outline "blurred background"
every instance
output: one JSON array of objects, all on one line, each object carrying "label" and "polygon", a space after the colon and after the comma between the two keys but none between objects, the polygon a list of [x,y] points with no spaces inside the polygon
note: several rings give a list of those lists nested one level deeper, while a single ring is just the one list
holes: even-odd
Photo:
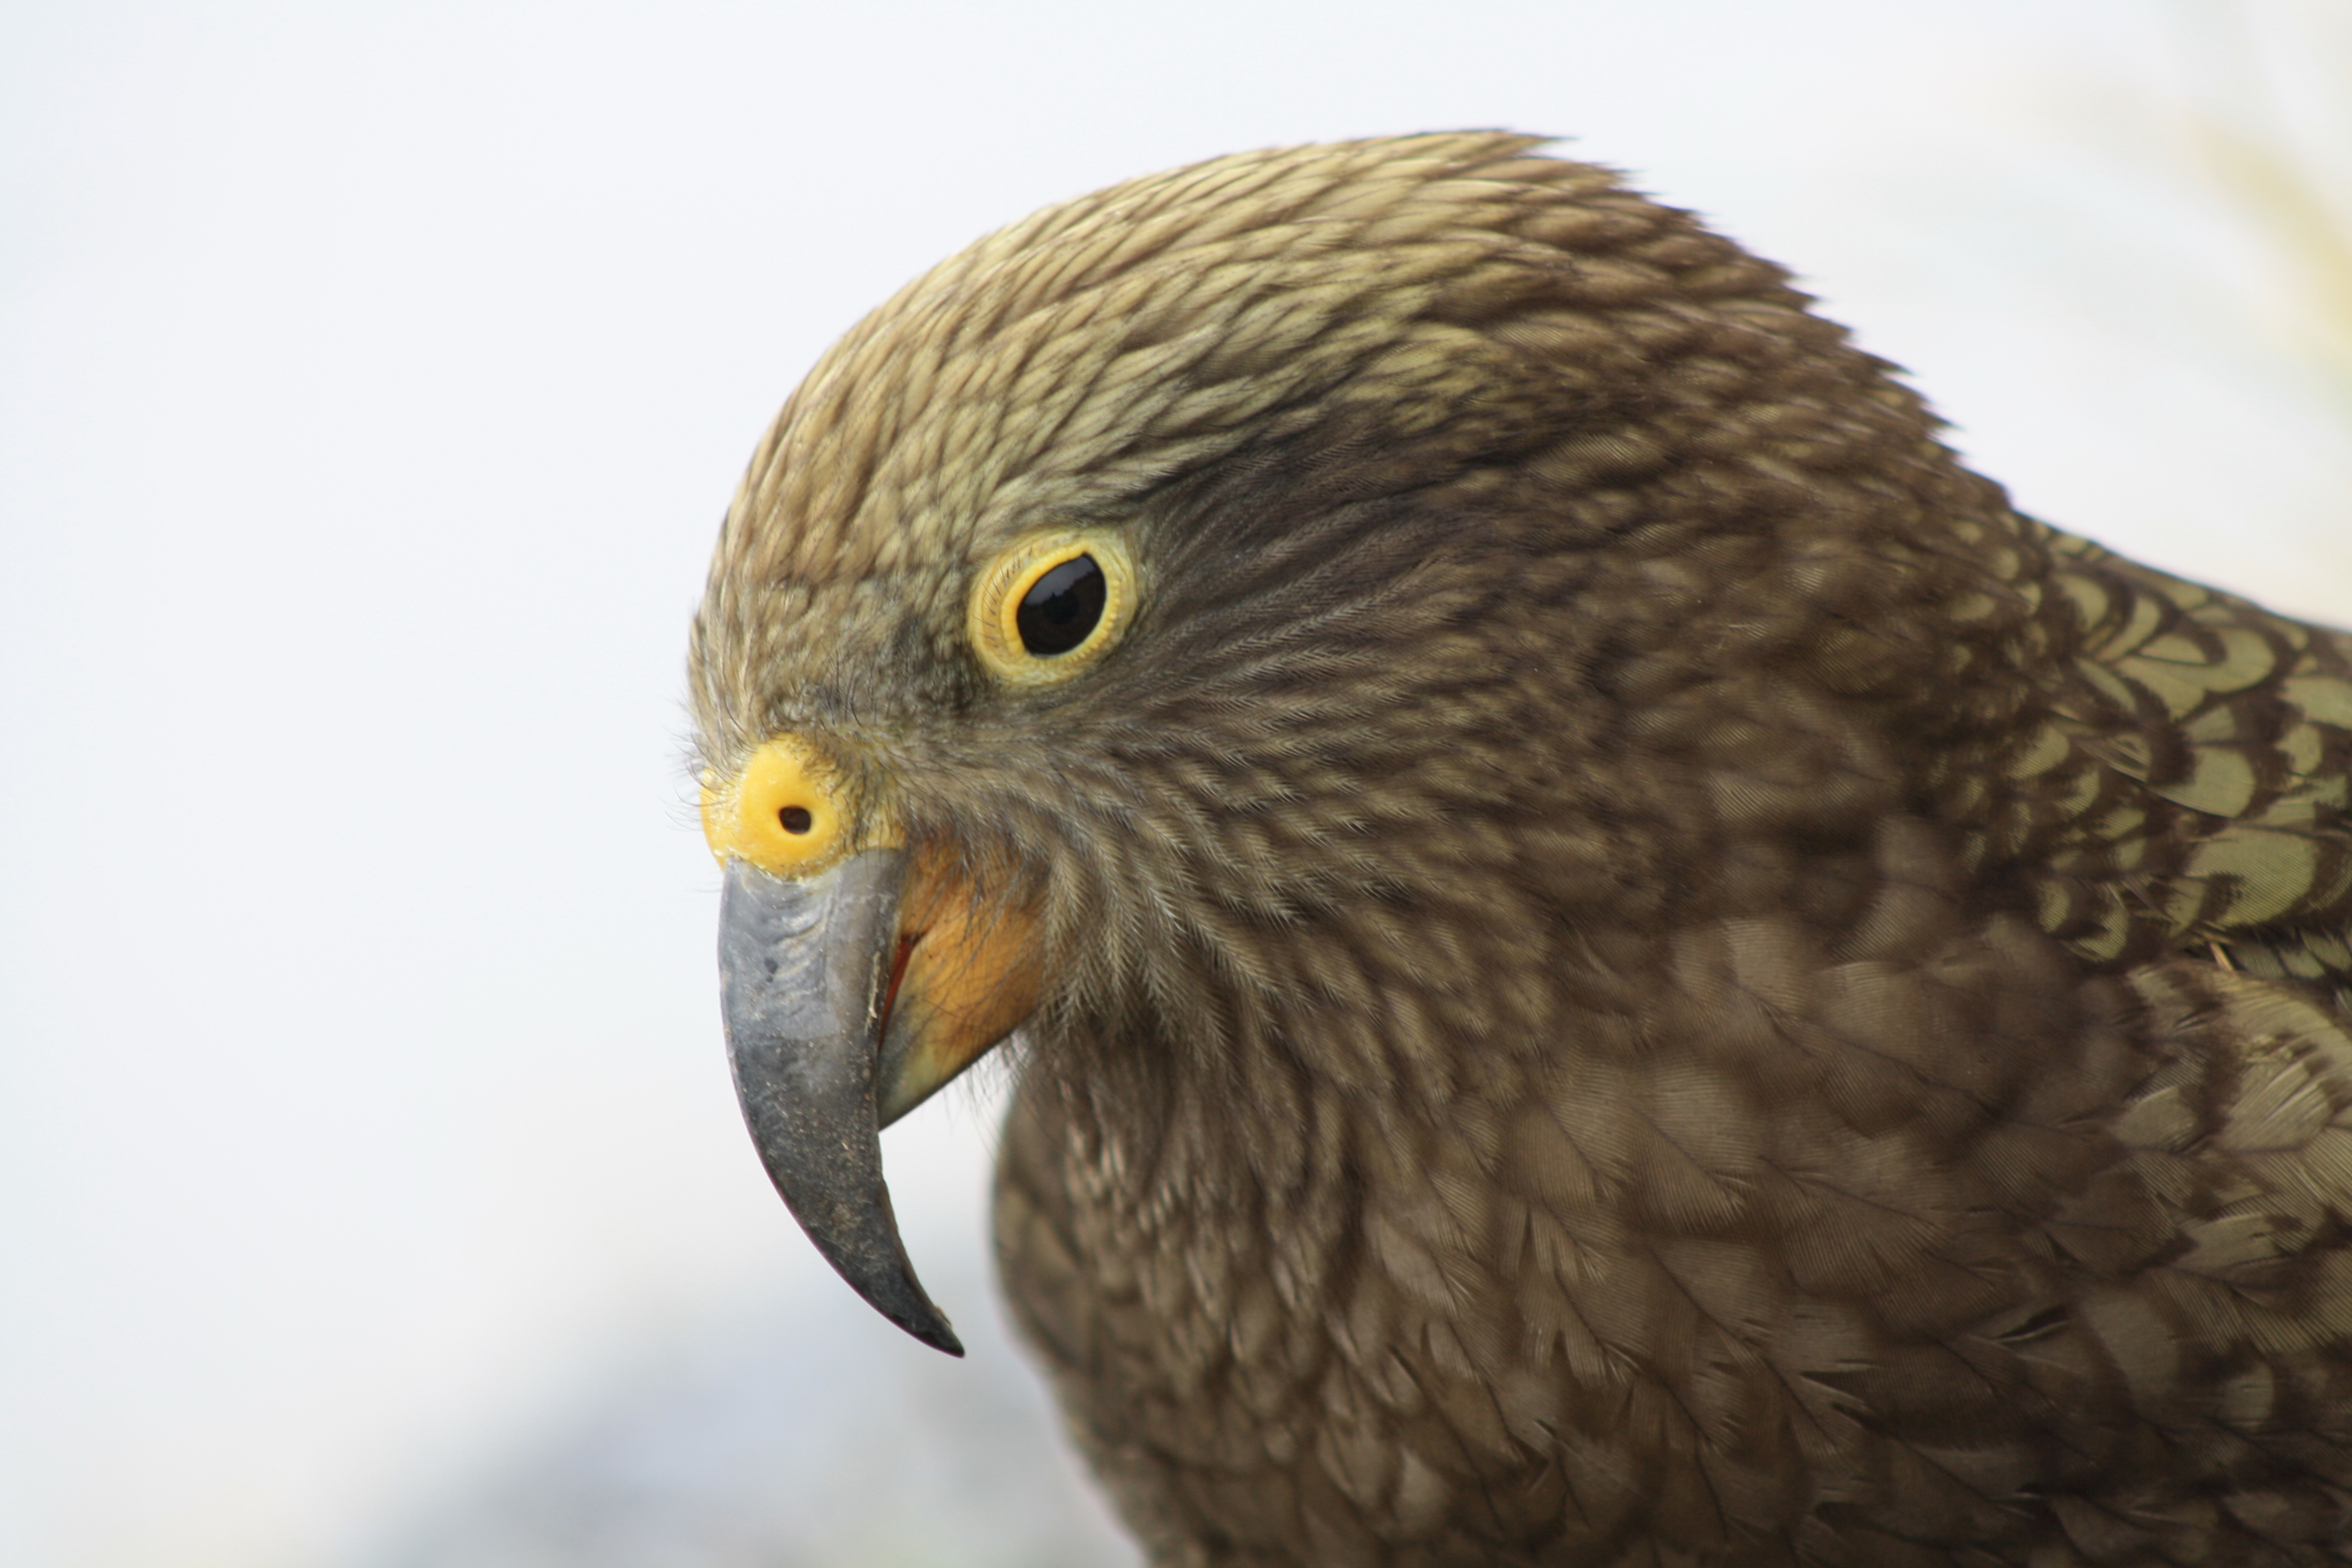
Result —
[{"label": "blurred background", "polygon": [[1072,1465],[994,1302],[982,1237],[997,1085],[942,1096],[885,1140],[913,1255],[972,1349],[955,1364],[899,1336],[829,1276],[767,1188],[728,1092],[710,952],[717,879],[692,825],[681,700],[684,635],[722,507],[762,425],[823,346],[908,278],[992,226],[1117,178],[1260,144],[1465,125],[1551,132],[1799,271],[1833,315],[1915,374],[1972,460],[2049,521],[2315,617],[2352,622],[2352,20],[2341,0],[1770,0],[1203,1],[1131,11],[1089,0],[332,5],[14,0],[0,9],[0,1568],[748,1568],[1134,1563]]}]

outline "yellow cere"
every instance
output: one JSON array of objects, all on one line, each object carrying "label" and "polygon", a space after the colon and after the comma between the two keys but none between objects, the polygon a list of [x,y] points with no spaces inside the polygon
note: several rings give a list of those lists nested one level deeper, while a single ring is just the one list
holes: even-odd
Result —
[{"label": "yellow cere", "polygon": [[709,845],[720,864],[738,857],[776,876],[795,879],[823,870],[854,847],[870,847],[881,841],[870,831],[851,841],[858,826],[842,779],[815,749],[796,735],[786,734],[761,744],[735,780],[721,782],[706,773],[701,796],[702,823]]},{"label": "yellow cere", "polygon": [[[1039,685],[1066,679],[1091,663],[1118,641],[1134,610],[1138,595],[1136,568],[1121,537],[1108,530],[1083,529],[1033,535],[1015,543],[992,562],[977,580],[967,611],[967,632],[983,664],[999,679],[1014,685]],[[1043,658],[1024,647],[1017,617],[1024,596],[1048,571],[1082,555],[1091,556],[1105,575],[1106,596],[1099,620],[1082,644],[1062,654]]]}]

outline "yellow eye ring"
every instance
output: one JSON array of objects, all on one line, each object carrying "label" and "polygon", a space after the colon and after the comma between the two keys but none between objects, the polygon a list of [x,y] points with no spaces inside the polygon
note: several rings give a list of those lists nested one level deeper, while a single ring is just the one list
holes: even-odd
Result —
[{"label": "yellow eye ring", "polygon": [[1118,641],[1137,601],[1137,578],[1132,560],[1119,537],[1105,530],[1081,530],[1031,536],[1004,552],[979,575],[968,608],[968,634],[983,664],[1000,679],[1013,685],[1044,685],[1067,679],[1095,661]]}]

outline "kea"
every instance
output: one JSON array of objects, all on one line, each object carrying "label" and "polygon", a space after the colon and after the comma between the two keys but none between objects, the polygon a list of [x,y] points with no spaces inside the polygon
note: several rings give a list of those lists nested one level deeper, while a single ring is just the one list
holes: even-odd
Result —
[{"label": "kea", "polygon": [[1117,185],[1015,223],[910,283],[823,357],[763,438],[725,521],[690,651],[707,834],[721,862],[722,1008],[737,1089],[764,1166],[816,1247],[871,1304],[922,1342],[960,1349],[908,1265],[884,1184],[877,1133],[1000,1043],[1013,1082],[993,1202],[1003,1284],[1076,1440],[1157,1565],[2245,1565],[2352,1562],[2352,645],[2028,519],[1953,456],[1923,401],[1767,264],[1697,221],[1524,135],[1463,132],[1254,153]]}]

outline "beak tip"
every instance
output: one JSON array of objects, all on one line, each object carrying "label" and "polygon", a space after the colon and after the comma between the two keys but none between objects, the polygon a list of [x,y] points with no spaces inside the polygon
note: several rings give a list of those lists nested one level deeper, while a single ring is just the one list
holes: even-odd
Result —
[{"label": "beak tip", "polygon": [[877,1266],[870,1261],[859,1268],[859,1259],[846,1251],[838,1254],[819,1245],[851,1288],[877,1312],[916,1340],[944,1353],[961,1358],[965,1351],[945,1313],[932,1301],[900,1249],[896,1247],[895,1266]]},{"label": "beak tip", "polygon": [[965,1356],[965,1349],[944,1316],[935,1314],[932,1322],[919,1326],[903,1323],[899,1325],[919,1341],[951,1357],[960,1359]]}]

